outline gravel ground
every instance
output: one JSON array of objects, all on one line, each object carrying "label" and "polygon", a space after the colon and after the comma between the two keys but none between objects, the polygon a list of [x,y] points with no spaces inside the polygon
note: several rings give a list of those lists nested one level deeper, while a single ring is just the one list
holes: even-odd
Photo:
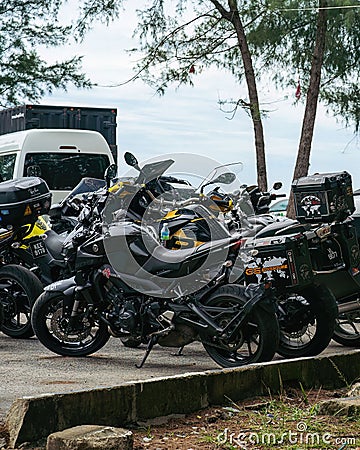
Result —
[{"label": "gravel ground", "polygon": [[[111,338],[105,347],[93,355],[84,358],[62,357],[54,354],[41,345],[36,338],[25,340],[17,340],[0,333],[0,353],[1,357],[0,372],[1,381],[0,386],[0,419],[4,416],[15,399],[24,396],[33,396],[46,393],[55,393],[118,385],[124,382],[142,380],[219,368],[209,357],[198,342],[185,347],[182,356],[175,356],[177,349],[157,347],[154,348],[143,368],[137,369],[134,364],[141,362],[145,349],[144,345],[137,349],[125,348],[118,339]],[[324,353],[337,353],[350,350],[333,342]]]}]

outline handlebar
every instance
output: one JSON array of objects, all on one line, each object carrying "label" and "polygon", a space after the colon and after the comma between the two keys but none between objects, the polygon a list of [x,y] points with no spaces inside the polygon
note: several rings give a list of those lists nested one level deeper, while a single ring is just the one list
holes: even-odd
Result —
[{"label": "handlebar", "polygon": [[153,202],[161,206],[180,207],[178,206],[182,207],[195,203],[199,203],[197,202],[202,201],[202,196],[197,197],[193,197],[182,201],[172,200],[174,201],[165,200],[161,198],[160,200],[153,195],[151,191],[147,190],[147,193]]}]

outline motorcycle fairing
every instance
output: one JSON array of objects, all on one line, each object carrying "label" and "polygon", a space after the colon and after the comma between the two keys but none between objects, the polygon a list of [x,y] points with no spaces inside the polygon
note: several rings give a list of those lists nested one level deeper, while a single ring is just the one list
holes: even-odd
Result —
[{"label": "motorcycle fairing", "polygon": [[55,292],[53,291],[65,293],[65,296],[69,289],[75,289],[76,285],[75,277],[73,277],[66,279],[57,281],[49,285],[44,288],[44,291],[48,291]]}]

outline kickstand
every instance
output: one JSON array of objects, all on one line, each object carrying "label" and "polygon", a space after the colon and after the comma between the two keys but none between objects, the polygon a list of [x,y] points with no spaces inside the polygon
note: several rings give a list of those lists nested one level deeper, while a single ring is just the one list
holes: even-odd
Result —
[{"label": "kickstand", "polygon": [[183,346],[179,348],[177,352],[177,353],[174,354],[174,356],[183,356],[182,352],[184,348],[184,346]]},{"label": "kickstand", "polygon": [[149,341],[146,349],[145,354],[140,364],[135,364],[136,368],[140,369],[141,368],[142,368],[145,362],[153,347],[156,344],[157,340],[157,336],[152,336]]}]

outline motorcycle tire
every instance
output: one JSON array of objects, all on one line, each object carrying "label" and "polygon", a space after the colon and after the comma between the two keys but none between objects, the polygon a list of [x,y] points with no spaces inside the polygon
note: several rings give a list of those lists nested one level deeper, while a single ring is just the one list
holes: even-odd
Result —
[{"label": "motorcycle tire", "polygon": [[353,312],[341,314],[337,319],[334,333],[333,340],[340,344],[344,346],[358,348],[360,347],[360,311],[358,310]]},{"label": "motorcycle tire", "polygon": [[313,286],[303,290],[299,293],[288,293],[279,304],[286,314],[278,310],[278,316],[280,328],[280,338],[279,347],[277,353],[286,358],[295,358],[300,357],[315,356],[321,353],[327,347],[331,340],[334,332],[338,311],[336,299],[330,290],[324,286]]},{"label": "motorcycle tire", "polygon": [[[256,304],[242,326],[237,341],[229,344],[219,340],[209,343],[206,338],[201,338],[203,346],[210,357],[218,364],[222,367],[237,367],[253,363],[268,361],[272,360],[277,350],[278,344],[279,329],[276,314],[267,310]],[[242,290],[237,286],[225,286],[220,288],[210,296],[206,303],[209,306],[225,307],[234,306],[242,306],[249,300],[243,296]],[[214,312],[213,319],[220,327],[224,327],[233,317],[233,313],[227,316],[222,313]]]},{"label": "motorcycle tire", "polygon": [[[107,325],[102,321],[87,315],[87,304],[80,301],[77,326],[72,325],[71,329],[67,318],[63,316],[63,301],[64,297],[61,292],[53,292],[45,291],[36,301],[33,307],[31,319],[33,328],[38,339],[44,346],[53,352],[60,355],[77,357],[86,356],[96,352],[106,344],[110,337]],[[83,316],[85,320],[80,320]]]},{"label": "motorcycle tire", "polygon": [[3,315],[3,322],[0,328],[1,331],[8,336],[19,339],[26,339],[35,335],[31,324],[31,311],[34,303],[37,298],[43,291],[43,287],[39,279],[29,270],[24,267],[17,265],[9,264],[0,268],[0,301],[2,305]]}]

